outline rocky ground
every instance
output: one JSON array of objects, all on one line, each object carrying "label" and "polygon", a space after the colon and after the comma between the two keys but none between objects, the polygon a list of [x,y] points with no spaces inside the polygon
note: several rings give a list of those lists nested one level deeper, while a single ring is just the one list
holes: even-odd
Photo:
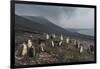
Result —
[{"label": "rocky ground", "polygon": [[[15,34],[15,55],[18,50],[19,50],[20,46],[21,43],[29,38],[30,35],[32,35],[33,44],[35,47],[36,52],[35,50],[35,56],[34,56],[30,58],[31,57],[26,57],[20,60],[16,59],[15,60],[15,64],[16,66],[21,65],[28,65],[43,64],[48,64],[61,63],[65,63],[78,62],[93,61],[94,61],[94,53],[92,53],[86,52],[88,51],[84,49],[83,53],[79,53],[79,49],[75,48],[73,44],[73,43],[66,44],[64,39],[63,42],[62,46],[58,46],[52,47],[50,42],[52,41],[50,39],[48,40],[45,39],[45,34],[41,33],[36,33],[38,32],[31,33],[27,32],[17,31]],[[37,40],[39,38],[43,39],[45,40],[46,46],[44,48],[45,51],[43,53],[41,50]],[[85,48],[87,48],[89,44],[92,44],[90,43],[94,44],[93,41],[89,40],[88,39],[85,43],[87,44],[84,44]],[[57,36],[56,40],[60,39],[58,37],[60,36]],[[80,40],[84,41],[81,39],[80,39]]]}]

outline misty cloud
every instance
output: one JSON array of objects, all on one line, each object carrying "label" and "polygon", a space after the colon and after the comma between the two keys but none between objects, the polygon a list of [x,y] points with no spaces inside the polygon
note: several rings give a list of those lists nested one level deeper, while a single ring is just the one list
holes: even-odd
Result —
[{"label": "misty cloud", "polygon": [[86,8],[72,7],[67,7],[53,6],[38,5],[19,4],[16,4],[15,7],[15,13],[19,15],[34,16],[41,16],[46,18],[55,24],[60,26],[64,28],[94,28],[94,9],[92,8]]}]

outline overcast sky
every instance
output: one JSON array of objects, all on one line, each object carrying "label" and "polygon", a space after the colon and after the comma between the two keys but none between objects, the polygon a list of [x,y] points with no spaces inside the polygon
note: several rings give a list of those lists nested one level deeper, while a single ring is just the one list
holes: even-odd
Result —
[{"label": "overcast sky", "polygon": [[88,8],[74,7],[67,7],[53,6],[40,5],[36,5],[22,4],[16,4],[15,7],[15,13],[18,15],[34,16],[41,16],[46,18],[51,21],[51,22],[64,28],[94,28],[94,8]]}]

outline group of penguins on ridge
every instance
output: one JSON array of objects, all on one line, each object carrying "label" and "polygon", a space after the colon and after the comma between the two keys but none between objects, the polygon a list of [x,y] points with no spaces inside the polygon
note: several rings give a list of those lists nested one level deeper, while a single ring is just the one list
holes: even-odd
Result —
[{"label": "group of penguins on ridge", "polygon": [[[30,35],[28,40],[23,42],[22,42],[21,46],[22,46],[21,52],[20,53],[21,57],[17,57],[15,53],[15,58],[20,60],[21,59],[25,57],[25,56],[32,57],[36,55],[35,45],[34,47],[32,40],[33,37],[34,36]],[[64,36],[62,35],[60,36],[60,40],[56,42],[55,41],[54,39],[56,39],[56,35],[55,34],[49,35],[51,34],[46,33],[45,37],[46,39],[45,38],[46,42],[48,40],[52,41],[50,42],[52,47],[59,46],[59,47],[62,46],[64,40]],[[84,49],[84,47],[82,43],[78,40],[75,40],[74,38],[73,45],[75,46],[77,46],[75,47],[79,49],[79,53],[83,53]],[[44,41],[39,38],[38,42],[39,40],[39,46],[41,51],[44,52],[45,52],[45,49],[44,48],[46,45],[45,41]],[[94,46],[92,45],[91,44],[87,50],[88,52],[93,53],[94,51]],[[65,44],[70,44],[71,42],[71,38],[70,37],[66,37],[65,42],[67,43]],[[19,52],[19,51],[20,50],[16,51]]]}]

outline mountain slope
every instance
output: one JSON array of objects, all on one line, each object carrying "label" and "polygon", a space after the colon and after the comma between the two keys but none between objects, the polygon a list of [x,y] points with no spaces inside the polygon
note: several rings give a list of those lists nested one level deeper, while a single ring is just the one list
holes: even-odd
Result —
[{"label": "mountain slope", "polygon": [[50,29],[46,32],[50,32],[49,31],[52,30],[51,32],[53,32],[53,31],[57,33],[59,32],[60,34],[60,32],[64,33],[65,31],[69,32],[70,31],[63,29],[65,28],[62,28],[55,24],[51,22],[47,19],[43,17],[35,16],[22,16],[22,17],[30,20],[38,23],[44,25]]},{"label": "mountain slope", "polygon": [[[26,27],[27,29],[31,29],[32,31],[40,31],[40,32],[50,32],[50,33],[65,33],[66,30],[52,23],[53,23],[47,20],[39,17],[34,17],[35,18],[31,17],[32,19],[21,16],[19,16],[17,15],[15,16],[15,24],[16,24],[15,27],[16,27],[16,25],[20,25],[21,27],[23,26],[23,27]],[[16,29],[19,29],[19,27],[16,28]],[[68,30],[67,32],[69,32]],[[32,20],[32,19],[34,19]],[[24,30],[22,29],[22,30]],[[20,28],[21,29],[21,28]],[[30,31],[30,30],[29,30]]]},{"label": "mountain slope", "polygon": [[15,15],[15,30],[22,30],[32,32],[36,31],[41,32],[55,33],[62,34],[66,36],[69,36],[79,38],[93,39],[93,37],[85,35],[84,35],[74,32],[69,31],[62,28],[54,24],[48,20],[44,18],[39,17],[27,16],[23,16]]}]

